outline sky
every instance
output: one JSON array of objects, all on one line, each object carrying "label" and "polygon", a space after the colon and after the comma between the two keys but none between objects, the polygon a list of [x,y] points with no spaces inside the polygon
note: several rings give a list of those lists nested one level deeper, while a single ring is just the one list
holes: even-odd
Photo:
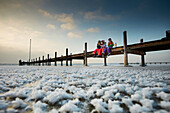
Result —
[{"label": "sky", "polygon": [[[0,63],[18,63],[19,59],[26,61],[29,59],[29,42],[31,38],[32,44],[31,51],[32,49],[31,59],[45,56],[46,58],[49,53],[50,57],[54,57],[54,52],[58,52],[58,56],[65,55],[65,49],[68,48],[70,53],[74,54],[78,53],[82,53],[84,49],[84,43],[87,42],[88,44],[88,51],[92,51],[96,48],[96,44],[98,40],[106,40],[107,42],[108,37],[112,37],[113,42],[116,42],[118,46],[123,46],[123,31],[127,31],[128,40],[128,44],[139,43],[141,38],[143,38],[144,42],[147,41],[156,40],[165,37],[165,31],[170,29],[170,6],[169,8],[170,0],[0,0]],[[164,51],[152,52],[148,53],[145,57],[146,62],[154,62],[159,61],[166,62],[170,62],[170,53],[169,49]],[[114,63],[123,62],[123,55],[117,55],[115,56],[111,56],[107,59],[109,63]],[[129,62],[140,62],[140,56],[136,55],[129,55]],[[102,63],[104,59],[89,59],[89,62],[95,63],[98,62]],[[81,61],[74,61],[77,62],[83,62]]]}]

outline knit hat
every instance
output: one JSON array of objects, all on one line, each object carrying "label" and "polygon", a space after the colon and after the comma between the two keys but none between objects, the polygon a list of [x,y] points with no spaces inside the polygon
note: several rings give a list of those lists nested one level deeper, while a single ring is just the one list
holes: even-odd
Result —
[{"label": "knit hat", "polygon": [[110,37],[108,40],[112,40]]}]

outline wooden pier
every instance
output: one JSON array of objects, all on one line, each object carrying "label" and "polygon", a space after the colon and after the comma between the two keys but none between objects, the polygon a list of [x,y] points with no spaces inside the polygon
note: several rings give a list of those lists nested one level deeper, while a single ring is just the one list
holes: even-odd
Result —
[{"label": "wooden pier", "polygon": [[[125,30],[123,33],[123,46],[116,47],[111,49],[111,54],[109,55],[117,55],[124,54],[124,65],[125,67],[128,66],[128,54],[133,54],[140,55],[141,57],[141,66],[145,66],[145,58],[146,52],[157,51],[163,50],[167,50],[170,49],[170,33],[166,32],[166,37],[159,40],[150,41],[146,42],[143,42],[143,39],[140,39],[139,43],[128,45],[127,42],[127,33]],[[54,62],[55,66],[57,66],[57,62],[61,62],[61,66],[63,66],[63,61],[66,61],[66,66],[68,66],[69,65],[68,62],[70,61],[70,66],[72,66],[72,60],[78,60],[76,59],[84,60],[84,66],[88,66],[87,58],[93,57],[94,55],[94,51],[90,51],[88,52],[87,48],[87,44],[85,41],[85,48],[84,53],[72,54],[70,52],[70,56],[68,53],[68,48],[66,48],[66,55],[64,56],[57,57],[57,52],[55,52],[55,56],[54,58],[50,58],[48,53],[46,60],[43,55],[41,60],[40,56],[38,60],[38,58],[30,60],[30,63],[29,61],[27,62],[20,60],[19,61],[19,65],[33,65],[44,66],[45,64],[49,66],[51,65],[51,62]],[[103,58],[104,60],[104,66],[107,66],[107,61],[106,63],[107,56],[103,56],[105,57],[96,57],[99,58]]]}]

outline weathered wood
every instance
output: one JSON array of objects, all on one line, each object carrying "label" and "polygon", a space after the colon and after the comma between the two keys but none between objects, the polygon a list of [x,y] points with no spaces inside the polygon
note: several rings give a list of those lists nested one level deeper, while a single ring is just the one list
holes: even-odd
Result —
[{"label": "weathered wood", "polygon": [[57,52],[55,52],[55,66],[57,66]]},{"label": "weathered wood", "polygon": [[139,55],[146,55],[146,53],[140,50],[141,51],[137,50],[127,50],[127,54],[128,53]]},{"label": "weathered wood", "polygon": [[85,50],[82,52],[84,53],[83,56],[83,65],[85,65]]},{"label": "weathered wood", "polygon": [[39,61],[38,62],[40,67],[41,63],[40,58],[39,56]]},{"label": "weathered wood", "polygon": [[105,55],[104,58],[104,66],[107,66],[106,57]]},{"label": "weathered wood", "polygon": [[19,66],[23,65],[22,64],[22,60],[19,60]]},{"label": "weathered wood", "polygon": [[[63,66],[63,60],[61,60],[61,66]],[[63,56],[64,55],[61,55],[61,59]]]},{"label": "weathered wood", "polygon": [[[70,66],[72,66],[72,58],[70,58]],[[70,56],[72,56],[72,53],[70,53]]]},{"label": "weathered wood", "polygon": [[43,60],[42,65],[43,67],[44,65],[44,56],[42,56],[42,62]]},{"label": "weathered wood", "polygon": [[[144,67],[145,65],[144,55],[141,55],[141,66]],[[140,43],[142,44],[143,43],[143,39],[140,39]]]},{"label": "weathered wood", "polygon": [[143,50],[145,52],[155,51],[162,50],[170,49],[170,39],[166,39],[168,40],[158,40],[146,42],[142,43],[143,44],[139,43],[130,45],[128,45],[127,49],[130,50]]},{"label": "weathered wood", "polygon": [[49,58],[49,54],[47,54],[47,60],[48,58],[47,65],[49,66],[50,65]]},{"label": "weathered wood", "polygon": [[170,30],[167,30],[166,33],[166,38],[170,38]]},{"label": "weathered wood", "polygon": [[68,48],[66,48],[66,66],[68,66]]},{"label": "weathered wood", "polygon": [[84,59],[85,61],[84,60],[85,64],[83,65],[87,66],[87,42],[85,42],[85,48]]},{"label": "weathered wood", "polygon": [[124,51],[124,65],[125,67],[128,66],[128,61],[127,48],[127,32],[125,30],[123,33],[123,37]]},{"label": "weathered wood", "polygon": [[37,65],[37,57],[36,60],[36,64],[34,65]]},{"label": "weathered wood", "polygon": [[[127,35],[125,30],[123,33],[123,36],[125,40],[124,42],[126,42],[126,43],[123,44],[126,46],[121,46],[112,48],[111,51],[111,55],[114,55],[125,54],[124,57],[125,62],[124,62],[127,66],[128,64],[128,55],[129,53],[134,54],[141,55],[139,56],[144,55],[142,56],[146,55],[146,52],[162,50],[165,50],[170,49],[170,39],[168,38],[164,38],[160,40],[151,41],[147,42],[139,43],[128,45],[127,45]],[[85,45],[85,51],[82,53],[75,54],[71,55],[68,56],[68,55],[61,57],[57,57],[57,61],[61,61],[68,60],[66,61],[70,60],[71,61],[73,59],[78,59],[82,60],[83,58],[84,64],[85,65],[87,65],[87,58],[92,57],[93,57],[93,51],[91,51],[87,52],[87,42]],[[56,60],[56,58],[54,58],[48,59],[50,58],[43,60],[42,59],[41,63],[46,62],[50,63],[51,62],[55,62]],[[29,65],[30,64],[29,61],[21,61],[22,65],[28,64],[26,65]],[[34,60],[34,61],[31,62],[31,64],[37,64],[36,65],[40,62]],[[141,63],[142,65],[142,61],[143,61],[141,57]],[[168,37],[168,34],[167,35]]]}]

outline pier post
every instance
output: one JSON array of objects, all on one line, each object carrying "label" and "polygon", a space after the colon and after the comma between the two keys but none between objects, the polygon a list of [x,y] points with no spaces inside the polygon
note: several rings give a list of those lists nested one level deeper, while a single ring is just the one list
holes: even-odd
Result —
[{"label": "pier post", "polygon": [[55,66],[57,66],[57,52],[55,52]]},{"label": "pier post", "polygon": [[[61,66],[63,66],[63,60],[61,60]],[[63,55],[60,56],[63,57]]]},{"label": "pier post", "polygon": [[48,58],[47,65],[49,66],[50,65],[49,58],[49,54],[47,54],[47,60]]},{"label": "pier post", "polygon": [[107,66],[106,57],[104,54],[104,66]]},{"label": "pier post", "polygon": [[166,33],[166,38],[170,38],[170,30],[167,30]]},{"label": "pier post", "polygon": [[[141,66],[144,67],[145,65],[144,55],[141,55]],[[140,39],[140,43],[143,43],[143,39]]]},{"label": "pier post", "polygon": [[41,65],[40,56],[39,58],[39,67]]},{"label": "pier post", "polygon": [[128,66],[128,60],[127,47],[127,32],[125,30],[123,33],[123,37],[124,51],[124,67]]},{"label": "pier post", "polygon": [[35,60],[35,64],[37,65],[37,57]]},{"label": "pier post", "polygon": [[83,65],[85,65],[85,50],[83,51],[84,55],[83,57],[84,57],[83,61]]},{"label": "pier post", "polygon": [[84,57],[84,65],[87,66],[87,42],[85,42],[85,46]]},{"label": "pier post", "polygon": [[66,48],[66,66],[68,66],[68,48]]},{"label": "pier post", "polygon": [[22,64],[22,61],[20,59],[19,61],[19,66],[23,65]]},{"label": "pier post", "polygon": [[34,61],[33,65],[35,66],[35,58]]},{"label": "pier post", "polygon": [[44,56],[42,56],[42,66],[44,66]]},{"label": "pier post", "polygon": [[72,57],[71,59],[72,53],[70,53],[70,66],[72,66]]}]

